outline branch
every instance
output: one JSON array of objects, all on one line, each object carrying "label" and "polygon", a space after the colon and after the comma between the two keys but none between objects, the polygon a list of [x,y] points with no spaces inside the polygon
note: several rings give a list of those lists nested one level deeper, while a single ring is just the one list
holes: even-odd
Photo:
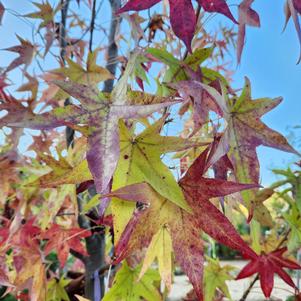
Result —
[{"label": "branch", "polygon": [[81,195],[77,195],[77,202],[78,210],[80,214],[78,215],[78,223],[80,227],[80,228],[85,229],[90,229],[90,223],[86,216],[83,214],[81,214],[83,212],[83,208]]},{"label": "branch", "polygon": [[61,10],[61,14],[60,33],[60,42],[59,40],[61,50],[60,54],[63,61],[64,62],[65,62],[66,48],[67,43],[66,40],[66,24],[68,11],[70,0],[61,0],[61,5],[62,9]]},{"label": "branch", "polygon": [[73,249],[70,249],[70,254],[71,254],[76,258],[80,260],[84,263],[86,262],[86,260],[85,256],[78,252]]},{"label": "branch", "polygon": [[[121,21],[120,17],[115,15],[116,11],[121,7],[121,0],[110,0],[111,7],[112,11],[112,15],[108,40],[108,55],[106,67],[111,73],[113,75],[115,75],[118,62],[117,63],[116,59],[118,55],[118,49],[117,45],[115,41],[115,37],[117,32],[117,29]],[[106,81],[105,80],[103,92],[105,92],[110,93],[113,89],[113,87],[114,79],[110,79]],[[113,62],[114,60],[114,63],[110,63]]]},{"label": "branch", "polygon": [[[66,35],[66,26],[68,11],[70,0],[61,0],[61,8],[62,6],[61,12],[61,16],[60,31],[59,29],[60,35],[59,41],[60,47],[60,55],[62,60],[65,66],[66,46],[67,46]],[[68,127],[66,127],[66,140],[67,148],[72,147],[73,147],[74,143],[74,130]],[[70,104],[70,99],[68,98],[66,99],[65,100],[64,105],[66,106]]]},{"label": "branch", "polygon": [[93,35],[95,26],[96,12],[96,0],[93,0],[92,14],[91,18],[90,29],[90,33],[89,48],[89,52],[92,52],[93,40]]}]

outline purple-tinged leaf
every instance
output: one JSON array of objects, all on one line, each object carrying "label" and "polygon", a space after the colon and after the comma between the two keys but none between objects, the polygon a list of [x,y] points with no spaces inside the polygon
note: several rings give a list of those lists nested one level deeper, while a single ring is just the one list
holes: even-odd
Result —
[{"label": "purple-tinged leaf", "polygon": [[130,0],[120,9],[117,12],[118,14],[133,10],[135,11],[139,11],[147,9],[153,6],[161,1],[162,0],[142,0],[144,1],[138,0]]},{"label": "purple-tinged leaf", "polygon": [[191,42],[193,38],[195,30],[196,22],[196,17],[194,9],[192,5],[191,0],[169,0],[170,10],[170,22],[173,30],[176,36],[182,40],[186,46],[189,52],[192,52],[191,46]]},{"label": "purple-tinged leaf", "polygon": [[[78,130],[82,130],[84,134],[88,136],[88,142],[87,161],[94,180],[97,192],[101,194],[108,192],[108,186],[116,168],[119,157],[119,127],[118,123],[119,119],[139,118],[144,117],[178,102],[167,102],[145,105],[132,105],[126,104],[128,99],[123,99],[126,95],[122,85],[118,85],[118,89],[113,94],[116,98],[117,106],[114,99],[103,96],[93,87],[69,81],[54,81],[62,90],[80,101],[81,106],[69,105],[62,108],[57,108],[50,112],[39,115],[31,115],[20,119],[11,115],[13,119],[6,124],[7,126],[26,127],[37,129],[48,129],[63,126],[68,126]],[[102,215],[108,204],[109,199],[105,199],[100,206],[100,214]],[[127,83],[126,79],[121,79],[126,87]]]},{"label": "purple-tinged leaf", "polygon": [[[297,8],[299,12],[300,6],[300,4],[295,4],[299,1],[290,0],[286,0],[288,1],[288,6],[290,10],[291,15],[296,29],[300,45],[300,53],[299,58],[297,62],[297,64],[299,64],[301,60],[301,28],[297,12]],[[294,3],[295,1],[296,3]]]},{"label": "purple-tinged leaf", "polygon": [[198,3],[203,7],[205,11],[210,12],[214,12],[219,13],[224,15],[230,19],[235,23],[237,24],[237,22],[233,16],[225,0],[198,0]]},{"label": "purple-tinged leaf", "polygon": [[245,0],[240,3],[239,8],[239,28],[238,32],[237,49],[237,60],[239,65],[245,41],[246,24],[247,25],[255,27],[260,27],[260,20],[259,16],[256,11],[255,11],[250,7],[254,1],[255,0]]}]

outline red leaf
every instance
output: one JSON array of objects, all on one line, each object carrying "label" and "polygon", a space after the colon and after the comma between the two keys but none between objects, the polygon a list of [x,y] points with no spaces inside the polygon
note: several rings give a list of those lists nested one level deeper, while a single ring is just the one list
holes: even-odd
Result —
[{"label": "red leaf", "polygon": [[9,229],[5,227],[6,228],[0,228],[0,247],[5,243],[9,235]]},{"label": "red leaf", "polygon": [[118,14],[126,12],[131,10],[138,11],[144,10],[149,8],[160,2],[162,0],[142,0],[144,1],[138,0],[129,0],[122,8],[118,10]]},{"label": "red leaf", "polygon": [[176,36],[182,40],[186,46],[189,52],[192,52],[191,46],[191,42],[193,38],[195,30],[196,22],[196,16],[192,4],[190,0],[169,0],[170,10],[170,22],[173,30]]},{"label": "red leaf", "polygon": [[203,7],[205,11],[210,12],[215,12],[220,13],[224,15],[230,19],[235,23],[238,24],[238,23],[233,16],[225,0],[198,0],[198,3]]},{"label": "red leaf", "polygon": [[91,235],[91,231],[86,231],[82,229],[77,228],[65,229],[61,228],[58,224],[53,224],[51,228],[45,232],[42,236],[45,239],[49,239],[45,247],[45,254],[48,255],[54,248],[57,252],[58,258],[62,268],[65,264],[71,248],[72,249],[84,255],[88,255],[80,240],[82,238],[88,237]]},{"label": "red leaf", "polygon": [[262,290],[266,298],[270,297],[273,288],[274,282],[274,273],[278,274],[287,284],[295,288],[295,284],[291,278],[282,268],[297,269],[301,269],[301,266],[294,262],[288,259],[282,257],[283,253],[288,249],[285,246],[284,248],[278,249],[268,254],[263,253],[255,258],[252,258],[250,263],[245,266],[238,275],[236,279],[240,279],[248,277],[258,272]]},{"label": "red leaf", "polygon": [[[24,224],[14,232],[13,225],[14,224],[11,225],[10,230],[11,238],[9,238],[12,245],[17,246],[19,246],[23,248],[38,248],[38,237],[41,233],[41,229],[38,227],[34,225],[35,220],[34,219],[30,219]],[[14,233],[11,232],[13,231]]]},{"label": "red leaf", "polygon": [[118,262],[140,250],[148,247],[153,237],[162,227],[166,227],[170,232],[176,260],[180,265],[189,278],[194,287],[199,300],[203,300],[202,291],[203,265],[203,243],[200,237],[200,231],[203,230],[215,239],[228,246],[241,252],[245,257],[252,258],[257,258],[256,253],[244,242],[228,219],[208,200],[212,197],[222,196],[246,189],[254,187],[254,185],[229,182],[223,180],[209,179],[203,177],[203,173],[206,171],[207,159],[209,148],[202,153],[189,169],[184,177],[179,183],[183,190],[186,200],[192,209],[192,213],[188,213],[171,202],[157,194],[148,184],[144,183],[130,185],[119,189],[109,194],[122,199],[134,201],[150,205],[145,210],[137,211],[137,210],[125,229],[116,247],[115,252]]},{"label": "red leaf", "polygon": [[[189,52],[192,52],[191,46],[191,42],[193,38],[195,30],[196,24],[196,17],[191,0],[169,0],[170,10],[170,20],[171,26],[176,36],[182,40],[186,46]],[[235,23],[237,23],[232,14],[225,0],[198,0],[199,4],[203,7],[205,11],[210,12],[217,12],[223,14],[229,18]],[[126,12],[131,10],[138,11],[148,9],[156,4],[162,0],[130,0],[116,13],[121,13]]]},{"label": "red leaf", "polygon": [[14,52],[19,54],[19,57],[18,57],[12,61],[6,69],[5,72],[8,72],[16,68],[21,65],[25,64],[25,71],[27,67],[28,67],[32,60],[34,56],[36,49],[36,45],[31,44],[29,41],[25,40],[19,36],[17,34],[17,37],[20,43],[20,45],[18,45],[4,49],[4,50]]}]

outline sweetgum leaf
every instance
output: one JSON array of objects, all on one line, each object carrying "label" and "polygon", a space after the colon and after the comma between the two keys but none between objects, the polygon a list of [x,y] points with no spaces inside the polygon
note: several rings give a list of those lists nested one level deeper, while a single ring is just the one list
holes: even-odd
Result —
[{"label": "sweetgum leaf", "polygon": [[47,1],[46,2],[40,3],[36,2],[32,2],[32,4],[38,8],[39,10],[35,12],[34,12],[24,15],[24,17],[36,19],[42,19],[42,23],[39,26],[39,28],[45,27],[46,26],[53,21],[55,14],[59,11],[60,7],[58,4],[57,7],[53,9],[52,5]]},{"label": "sweetgum leaf", "polygon": [[152,239],[145,255],[144,261],[140,272],[139,279],[143,276],[148,269],[156,258],[158,262],[158,270],[162,280],[165,284],[169,291],[171,289],[172,279],[172,262],[171,258],[172,250],[172,240],[169,231],[167,227],[162,227],[152,238]]},{"label": "sweetgum leaf", "polygon": [[223,293],[228,299],[232,300],[229,290],[226,283],[227,280],[232,280],[233,278],[230,273],[231,271],[235,269],[235,268],[228,265],[221,267],[220,263],[218,259],[214,259],[207,257],[208,264],[206,265],[204,275],[205,297],[205,301],[209,301],[214,300],[216,288],[220,289]]},{"label": "sweetgum leaf", "polygon": [[51,168],[51,172],[48,173],[40,177],[36,180],[28,184],[28,186],[38,186],[42,188],[56,187],[60,185],[67,184],[79,184],[91,180],[93,178],[89,169],[87,160],[84,160],[77,165],[76,166],[72,166],[61,157],[59,161],[53,160],[51,162],[47,161],[47,166]]},{"label": "sweetgum leaf", "polygon": [[117,301],[121,300],[140,301],[142,298],[149,301],[161,301],[162,298],[159,292],[154,283],[160,279],[156,271],[151,269],[146,272],[142,278],[138,282],[138,276],[140,271],[140,267],[133,269],[128,266],[126,262],[124,262],[121,268],[117,273],[114,279],[113,285],[109,292],[104,296],[103,301]]},{"label": "sweetgum leaf", "polygon": [[31,44],[29,41],[25,40],[19,36],[17,34],[17,37],[20,43],[20,45],[14,46],[4,49],[4,50],[14,52],[19,54],[19,57],[18,57],[12,61],[6,69],[5,72],[8,72],[16,68],[21,65],[25,64],[25,70],[30,64],[35,54],[36,49],[36,45]]},{"label": "sweetgum leaf", "polygon": [[[202,176],[205,171],[208,149],[196,160],[187,172],[184,178],[179,182],[183,190],[187,201],[194,212],[188,213],[165,198],[156,193],[148,184],[144,183],[130,185],[113,192],[109,195],[150,205],[144,210],[136,210],[134,215],[126,227],[115,249],[116,261],[118,262],[139,250],[150,247],[155,254],[151,254],[147,250],[146,264],[148,267],[150,258],[159,258],[164,250],[163,246],[154,248],[154,242],[153,237],[160,236],[160,231],[166,231],[165,228],[170,233],[176,260],[188,276],[193,285],[198,297],[202,300],[203,255],[203,243],[200,237],[201,229],[220,242],[234,249],[238,250],[251,259],[257,256],[246,244],[229,221],[209,200],[212,197],[222,196],[242,190],[254,187],[255,185],[241,184],[219,180],[205,178]],[[168,283],[168,270],[164,272],[161,269],[161,277]]]},{"label": "sweetgum leaf", "polygon": [[65,78],[69,78],[71,81],[84,84],[93,85],[105,80],[114,78],[110,72],[107,69],[100,66],[96,63],[98,53],[97,49],[88,54],[87,62],[85,69],[79,64],[68,58],[66,58],[66,62],[68,63],[68,67],[63,67],[56,69],[50,71],[50,73],[58,74],[62,74]]},{"label": "sweetgum leaf", "polygon": [[[224,90],[222,96],[213,88],[203,84],[204,89],[211,95],[212,95],[222,110],[225,119],[227,123],[227,127],[220,140],[215,152],[210,159],[209,165],[215,163],[218,159],[227,154],[233,166],[236,180],[245,183],[259,183],[259,165],[256,148],[261,145],[272,147],[284,151],[298,154],[296,150],[290,146],[285,137],[268,127],[260,120],[263,115],[279,105],[282,100],[281,98],[272,99],[266,98],[262,98],[253,100],[251,96],[251,85],[249,79],[246,77],[244,89],[238,98],[226,99]],[[271,225],[271,218],[264,205],[256,207],[254,202],[256,194],[255,189],[241,193],[244,203],[250,212],[250,218],[254,215],[256,219],[264,224]]]},{"label": "sweetgum leaf", "polygon": [[239,8],[239,28],[238,32],[237,49],[237,61],[240,65],[241,57],[245,41],[246,24],[247,25],[255,27],[260,27],[260,21],[259,16],[256,11],[251,8],[251,6],[254,1],[255,0],[245,0],[240,3]]},{"label": "sweetgum leaf", "polygon": [[21,253],[14,257],[14,262],[16,269],[16,277],[13,283],[16,287],[16,290],[21,290],[28,289],[29,291],[30,300],[35,301],[39,301],[44,299],[46,294],[46,277],[45,268],[41,256],[39,249],[35,247],[35,248],[26,249],[22,249]]},{"label": "sweetgum leaf", "polygon": [[180,95],[185,100],[191,100],[193,104],[193,113],[192,117],[194,125],[193,131],[190,135],[191,137],[195,133],[205,124],[208,119],[210,110],[219,114],[219,108],[216,104],[212,98],[203,88],[200,82],[193,80],[187,80],[185,81],[180,81],[174,84],[170,84],[170,86],[176,89]]},{"label": "sweetgum leaf", "polygon": [[70,301],[70,300],[66,291],[65,288],[71,281],[70,279],[66,279],[63,277],[61,277],[58,281],[56,278],[52,278],[52,279],[48,281],[47,286],[47,290],[46,301]]},{"label": "sweetgum leaf", "polygon": [[226,2],[226,0],[197,0],[199,4],[203,7],[205,11],[210,12],[214,12],[219,13],[224,15],[230,19],[235,23],[237,24],[237,22],[233,16]]},{"label": "sweetgum leaf", "polygon": [[22,105],[22,101],[20,101],[12,96],[3,91],[0,95],[1,96],[0,103],[0,108],[1,112],[3,110],[7,111],[7,114],[1,117],[0,120],[0,127],[2,127],[14,122],[17,120],[30,119],[34,117],[34,115],[31,101],[27,101],[27,107],[26,107]]},{"label": "sweetgum leaf", "polygon": [[169,68],[166,72],[164,76],[163,82],[172,83],[182,80],[186,80],[190,77],[186,73],[187,68],[182,68],[186,66],[190,68],[195,71],[196,71],[200,64],[201,64],[211,56],[214,48],[213,47],[207,48],[199,48],[195,49],[193,53],[189,54],[182,62],[176,58],[170,53],[164,49],[148,48],[146,52],[151,55],[151,60],[158,60],[163,63],[169,66]]},{"label": "sweetgum leaf", "polygon": [[[119,156],[119,136],[118,121],[122,118],[126,119],[146,117],[154,112],[171,105],[177,103],[177,101],[172,101],[147,105],[131,105],[127,104],[127,80],[126,81],[123,77],[115,87],[112,93],[112,99],[108,99],[99,93],[96,88],[81,84],[69,81],[55,81],[56,85],[81,102],[81,106],[71,105],[61,108],[57,108],[49,112],[28,118],[21,121],[16,118],[14,123],[12,119],[7,126],[27,127],[37,129],[49,129],[65,125],[73,128],[77,130],[84,130],[83,133],[88,136],[88,144],[87,159],[90,170],[93,176],[96,187],[98,193],[104,193],[106,190],[115,170]],[[109,199],[101,203],[100,214],[103,214],[108,204]],[[130,71],[126,70],[125,75],[128,78]],[[84,129],[81,125],[85,125]],[[87,132],[87,126],[89,127]]]},{"label": "sweetgum leaf", "polygon": [[301,269],[301,267],[296,263],[288,259],[283,258],[283,254],[287,251],[286,247],[276,250],[267,254],[263,253],[254,258],[241,270],[236,279],[240,279],[248,277],[256,273],[258,273],[262,290],[265,296],[265,297],[269,298],[271,294],[274,284],[274,274],[278,274],[279,277],[283,279],[286,283],[294,288],[296,288],[295,284],[291,278],[282,268],[297,269]]},{"label": "sweetgum leaf", "polygon": [[80,240],[82,238],[88,237],[91,235],[90,231],[86,231],[82,229],[78,228],[65,229],[56,224],[52,224],[51,228],[41,235],[45,239],[49,239],[45,246],[45,250],[44,251],[47,256],[51,251],[55,249],[57,251],[57,255],[60,262],[62,268],[65,264],[67,259],[71,248],[79,253],[84,255],[88,255],[86,251]]},{"label": "sweetgum leaf", "polygon": [[[168,115],[165,115],[138,135],[131,133],[127,128],[124,123],[120,122],[120,146],[121,152],[116,171],[114,175],[113,184],[113,190],[131,184],[138,183],[144,181],[148,182],[157,192],[175,204],[187,211],[191,211],[185,200],[183,193],[171,172],[166,165],[162,163],[160,156],[165,153],[188,149],[197,144],[195,141],[183,139],[178,137],[164,136],[160,135],[166,119]],[[112,209],[114,220],[115,239],[118,240],[125,226],[129,220],[134,209],[134,205],[127,202],[122,202],[119,200],[112,201]]]},{"label": "sweetgum leaf", "polygon": [[49,225],[49,224],[53,222],[57,214],[63,205],[66,200],[66,199],[70,199],[71,202],[76,203],[76,190],[75,185],[63,185],[59,187],[57,188],[59,189],[53,189],[49,191],[49,195],[48,196],[44,201],[37,216],[37,220],[42,230],[46,229]]}]

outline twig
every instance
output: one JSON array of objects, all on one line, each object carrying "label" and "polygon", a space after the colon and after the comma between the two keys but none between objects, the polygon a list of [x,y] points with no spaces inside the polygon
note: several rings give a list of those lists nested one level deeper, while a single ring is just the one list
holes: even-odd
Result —
[{"label": "twig", "polygon": [[80,260],[84,263],[86,262],[86,257],[80,253],[73,249],[70,249],[70,253],[76,258]]},{"label": "twig", "polygon": [[258,279],[259,281],[259,276],[257,275],[250,284],[246,291],[244,293],[242,297],[239,301],[245,301],[251,290],[257,281]]},{"label": "twig", "polygon": [[61,14],[60,33],[60,54],[63,61],[64,62],[65,62],[66,48],[67,43],[66,42],[66,24],[68,11],[70,0],[61,0],[61,4],[62,8],[61,10]]},{"label": "twig", "polygon": [[92,52],[93,40],[93,35],[95,26],[96,12],[96,0],[93,0],[92,13],[90,27],[90,34],[89,47],[89,51]]},{"label": "twig", "polygon": [[[115,18],[115,14],[117,10],[121,7],[121,0],[110,0],[111,7],[112,11],[112,17],[110,26],[110,30],[108,39],[109,44],[108,49],[108,58],[106,67],[111,73],[111,74],[115,76],[117,67],[118,61],[115,61],[115,63],[108,63],[109,62],[111,62],[117,58],[118,54],[118,48],[115,39],[116,32],[121,20],[119,16]],[[107,92],[109,93],[112,91],[113,87],[114,79],[110,79],[106,81],[105,80],[103,92]]]}]

